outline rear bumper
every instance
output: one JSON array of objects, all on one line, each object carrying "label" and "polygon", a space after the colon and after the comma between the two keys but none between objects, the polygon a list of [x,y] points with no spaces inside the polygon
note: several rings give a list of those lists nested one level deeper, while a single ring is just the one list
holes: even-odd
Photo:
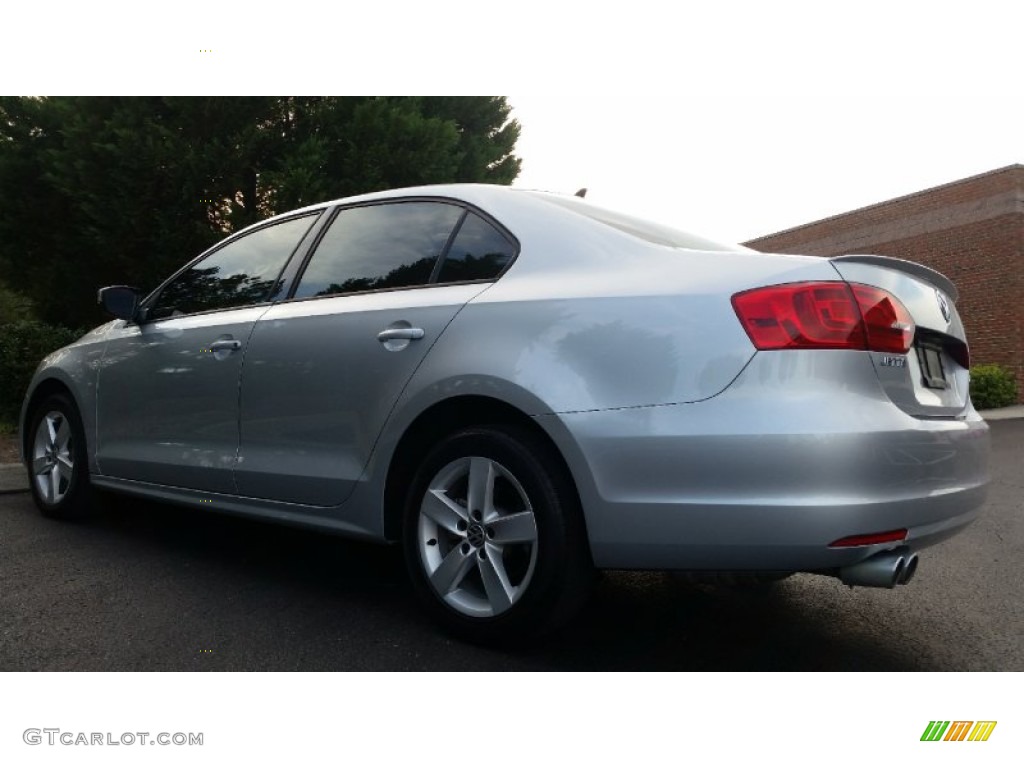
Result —
[{"label": "rear bumper", "polygon": [[582,497],[595,564],[603,568],[817,571],[853,564],[895,544],[832,549],[827,545],[843,537],[907,528],[906,545],[917,551],[953,534],[973,520],[985,498],[988,479],[989,429],[972,408],[956,419],[916,419],[893,405],[881,390],[868,357],[860,352],[816,352],[757,355],[725,393],[697,403],[550,415],[572,440],[575,462],[570,460]]}]

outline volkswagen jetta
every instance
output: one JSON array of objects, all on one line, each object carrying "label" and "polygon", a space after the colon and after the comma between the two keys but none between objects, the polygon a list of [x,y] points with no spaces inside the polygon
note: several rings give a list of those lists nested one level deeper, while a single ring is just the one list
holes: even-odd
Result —
[{"label": "volkswagen jetta", "polygon": [[988,429],[969,402],[968,348],[951,281],[925,266],[881,256],[808,257],[766,254],[715,242],[563,196],[484,185],[450,185],[383,192],[310,206],[239,231],[194,259],[147,296],[122,285],[100,290],[100,302],[117,318],[43,360],[32,381],[22,410],[22,446],[36,504],[54,518],[83,514],[95,488],[308,526],[402,546],[416,593],[447,628],[480,640],[539,633],[569,618],[585,597],[594,569],[673,569],[695,574],[774,580],[797,571],[832,575],[851,585],[894,587],[914,576],[919,551],[968,525],[983,500],[987,481]]}]

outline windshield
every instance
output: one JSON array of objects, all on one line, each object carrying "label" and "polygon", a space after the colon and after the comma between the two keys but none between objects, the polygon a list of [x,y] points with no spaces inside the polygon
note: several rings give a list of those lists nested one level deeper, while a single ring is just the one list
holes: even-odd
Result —
[{"label": "windshield", "polygon": [[541,192],[529,191],[527,193],[563,207],[631,235],[658,245],[704,251],[753,252],[752,249],[736,244],[718,242],[668,226],[590,204],[580,198]]}]

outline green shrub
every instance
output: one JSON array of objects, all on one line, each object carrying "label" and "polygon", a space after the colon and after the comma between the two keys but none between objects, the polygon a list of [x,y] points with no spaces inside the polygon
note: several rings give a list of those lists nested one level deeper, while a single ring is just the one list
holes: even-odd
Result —
[{"label": "green shrub", "polygon": [[24,296],[9,289],[4,284],[0,282],[0,326],[32,318],[33,314],[32,302]]},{"label": "green shrub", "polygon": [[979,365],[971,367],[970,393],[974,406],[978,409],[986,409],[997,408],[1012,405],[1017,402],[1017,387],[1012,372],[998,365]]},{"label": "green shrub", "polygon": [[0,422],[17,420],[23,398],[32,375],[42,358],[51,352],[70,343],[80,336],[82,332],[33,320],[21,320],[0,325]]}]

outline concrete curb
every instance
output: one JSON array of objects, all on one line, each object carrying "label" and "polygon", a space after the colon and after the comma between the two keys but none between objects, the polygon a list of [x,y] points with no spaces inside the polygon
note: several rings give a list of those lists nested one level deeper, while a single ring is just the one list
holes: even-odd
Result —
[{"label": "concrete curb", "polygon": [[11,464],[0,464],[0,494],[17,493],[28,491],[28,482],[25,467],[17,463]]},{"label": "concrete curb", "polygon": [[1019,418],[1024,418],[1024,405],[1015,405],[1002,408],[989,410],[979,411],[979,413],[986,421],[990,421]]}]

